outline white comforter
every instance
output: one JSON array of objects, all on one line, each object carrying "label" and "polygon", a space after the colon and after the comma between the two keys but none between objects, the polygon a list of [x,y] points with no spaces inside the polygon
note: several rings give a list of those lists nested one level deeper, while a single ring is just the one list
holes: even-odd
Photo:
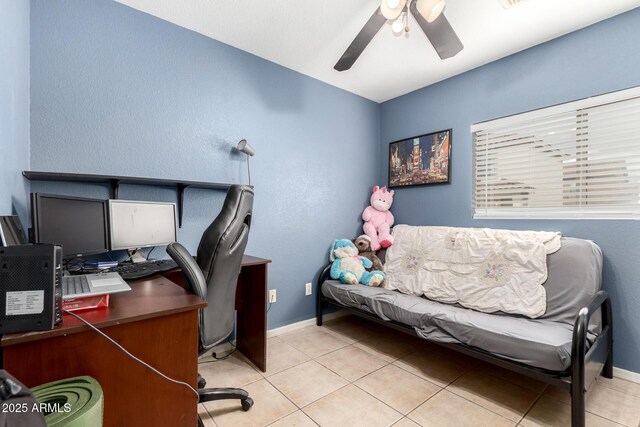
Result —
[{"label": "white comforter", "polygon": [[447,303],[458,303],[463,306],[485,312],[500,312],[520,314],[533,318],[543,315],[546,310],[546,294],[543,285],[547,278],[546,255],[557,251],[560,247],[560,233],[485,229],[397,225],[393,230],[394,243],[386,253],[384,288],[421,296]]}]

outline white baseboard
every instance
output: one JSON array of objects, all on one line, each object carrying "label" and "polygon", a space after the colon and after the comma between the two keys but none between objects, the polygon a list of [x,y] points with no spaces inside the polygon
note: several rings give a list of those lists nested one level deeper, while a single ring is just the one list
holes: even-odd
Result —
[{"label": "white baseboard", "polygon": [[[270,338],[310,326],[317,324],[315,316],[314,318],[308,319],[280,327],[268,330],[267,333],[267,337]],[[334,312],[323,315],[323,320],[326,321],[334,319],[345,316],[349,313],[343,310],[339,310]]]},{"label": "white baseboard", "polygon": [[615,377],[640,384],[640,373],[638,373],[618,368],[614,367],[613,369],[613,373],[614,377]]}]

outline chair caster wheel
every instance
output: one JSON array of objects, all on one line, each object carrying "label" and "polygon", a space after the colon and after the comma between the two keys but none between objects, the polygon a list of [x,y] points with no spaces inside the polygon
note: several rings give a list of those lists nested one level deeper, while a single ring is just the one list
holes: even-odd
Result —
[{"label": "chair caster wheel", "polygon": [[250,397],[245,398],[247,399],[241,401],[243,411],[247,411],[253,406],[254,402]]},{"label": "chair caster wheel", "polygon": [[200,377],[197,384],[198,385],[198,389],[202,389],[205,388],[206,384],[206,382],[204,378]]}]

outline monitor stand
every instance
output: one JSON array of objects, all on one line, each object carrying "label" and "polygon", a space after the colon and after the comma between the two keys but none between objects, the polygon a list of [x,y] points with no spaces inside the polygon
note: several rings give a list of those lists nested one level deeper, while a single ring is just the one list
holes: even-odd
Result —
[{"label": "monitor stand", "polygon": [[129,256],[129,259],[133,264],[145,262],[147,261],[146,257],[145,257],[140,249],[136,249],[132,250],[131,249],[126,251]]}]

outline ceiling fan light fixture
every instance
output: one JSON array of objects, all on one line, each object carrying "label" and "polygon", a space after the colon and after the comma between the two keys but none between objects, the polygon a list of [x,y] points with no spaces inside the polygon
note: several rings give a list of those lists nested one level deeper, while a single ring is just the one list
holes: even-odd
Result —
[{"label": "ceiling fan light fixture", "polygon": [[[397,15],[393,15],[392,24],[404,13],[404,31],[409,32],[408,21],[409,12],[417,24],[442,60],[454,57],[462,50],[464,46],[449,22],[442,12],[445,2],[436,0],[399,0],[398,6],[404,7]],[[341,72],[349,70],[372,40],[390,20],[383,13],[383,8],[387,12],[388,0],[381,0],[380,6],[376,8],[371,16],[334,66],[335,71]],[[434,21],[431,25],[424,16],[430,17]],[[401,18],[395,28],[398,29],[403,20]],[[422,8],[422,13],[418,8]]]},{"label": "ceiling fan light fixture", "polygon": [[417,0],[416,7],[420,14],[430,23],[437,19],[441,14],[445,8],[446,4],[445,0]]},{"label": "ceiling fan light fixture", "polygon": [[525,0],[499,0],[504,9],[509,9],[512,7],[516,6]]},{"label": "ceiling fan light fixture", "polygon": [[391,20],[396,20],[401,14],[406,5],[407,0],[382,0],[380,8],[383,15],[386,19]]},{"label": "ceiling fan light fixture", "polygon": [[403,14],[401,14],[397,19],[393,21],[391,28],[392,29],[392,33],[397,36],[401,35],[404,32],[405,28],[405,18]]}]

